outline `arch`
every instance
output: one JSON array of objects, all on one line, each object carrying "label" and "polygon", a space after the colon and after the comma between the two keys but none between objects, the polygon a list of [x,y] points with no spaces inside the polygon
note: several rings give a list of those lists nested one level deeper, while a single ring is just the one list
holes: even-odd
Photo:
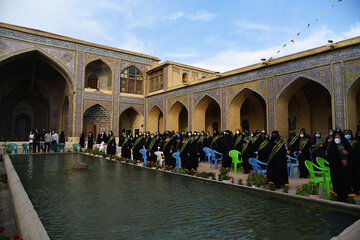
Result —
[{"label": "arch", "polygon": [[107,108],[106,108],[100,104],[96,104],[91,106],[84,111],[83,118],[83,130],[85,133],[87,137],[91,131],[94,135],[98,134],[102,131],[108,132],[110,127],[110,113]]},{"label": "arch", "polygon": [[62,106],[61,115],[61,126],[59,130],[60,131],[64,131],[66,137],[70,133],[69,128],[70,109],[70,104],[69,97],[65,94]]},{"label": "arch", "polygon": [[48,59],[48,63],[55,69],[66,79],[67,83],[71,90],[72,91],[74,91],[74,82],[70,76],[72,76],[72,73],[65,67],[63,65],[61,61],[59,61],[48,53],[43,50],[40,48],[35,47],[31,47],[29,48],[23,49],[2,57],[0,57],[0,66],[14,59],[19,58],[24,54],[29,54],[33,52],[37,52],[39,53],[47,59]]},{"label": "arch", "polygon": [[266,104],[265,100],[262,95],[255,91],[251,89],[246,87],[233,97],[229,105],[228,112],[228,129],[235,131],[236,129],[241,127],[243,130],[247,130],[266,129]]},{"label": "arch", "polygon": [[134,108],[133,107],[129,107],[121,112],[119,116],[119,137],[121,133],[121,132],[125,131],[127,132],[130,130],[133,134],[137,128],[141,133],[143,130],[143,126],[144,118],[142,114]]},{"label": "arch", "polygon": [[16,116],[15,121],[15,137],[19,140],[27,140],[28,135],[31,129],[31,117],[26,113],[23,112]]},{"label": "arch", "polygon": [[136,66],[132,65],[127,68],[123,70],[122,71],[120,75],[120,92],[136,94],[143,94],[144,76],[143,74]]},{"label": "arch", "polygon": [[[62,109],[63,94],[73,88],[72,81],[63,68],[54,59],[50,58],[47,54],[40,50],[28,50],[20,54],[13,55],[0,62],[0,77],[2,80],[0,83],[0,122],[3,127],[0,126],[0,135],[12,138],[17,134],[15,130],[15,117],[22,113],[26,113],[30,116],[31,122],[31,128],[54,128],[57,132],[61,127],[61,121],[59,117]],[[28,109],[23,108],[27,105],[31,107]]]},{"label": "arch", "polygon": [[188,111],[185,105],[179,101],[176,101],[172,106],[169,111],[167,117],[167,129],[169,130],[180,131],[187,131],[188,129]]},{"label": "arch", "polygon": [[275,120],[276,128],[282,137],[287,137],[289,132],[288,132],[290,128],[298,132],[301,128],[305,128],[307,132],[313,135],[315,131],[319,130],[324,134],[333,126],[329,124],[329,119],[332,115],[331,108],[331,95],[328,90],[321,84],[310,79],[300,77],[285,88],[279,96],[277,100],[276,122]]},{"label": "arch", "polygon": [[164,120],[163,113],[157,105],[154,105],[150,111],[149,112],[147,122],[147,130],[151,132],[164,132]]},{"label": "arch", "polygon": [[346,98],[347,104],[347,110],[348,122],[347,127],[355,132],[360,124],[360,77],[358,77],[350,86],[348,90]]},{"label": "arch", "polygon": [[[213,132],[214,128],[214,126],[217,126],[221,128],[221,110],[220,106],[217,101],[213,98],[207,95],[205,95],[197,104],[194,110],[193,119],[193,130],[196,131],[200,131],[204,130],[208,131]],[[221,129],[216,129],[219,130]]]},{"label": "arch", "polygon": [[105,62],[101,59],[97,59],[90,62],[86,65],[85,70],[85,74],[84,87],[87,88],[97,89],[108,90],[112,90],[112,74],[111,67]]}]

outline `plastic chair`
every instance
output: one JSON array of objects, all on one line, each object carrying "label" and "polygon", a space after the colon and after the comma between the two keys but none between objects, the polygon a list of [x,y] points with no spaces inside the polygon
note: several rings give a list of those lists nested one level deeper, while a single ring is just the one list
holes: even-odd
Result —
[{"label": "plastic chair", "polygon": [[58,148],[59,152],[61,152],[59,151],[65,152],[65,143],[60,143]]},{"label": "plastic chair", "polygon": [[330,171],[329,162],[324,159],[320,157],[318,157],[317,156],[316,161],[320,167],[321,168],[323,168],[327,170],[326,172],[328,175],[329,177],[330,175]]},{"label": "plastic chair", "polygon": [[179,170],[181,167],[180,153],[179,149],[178,151],[173,153],[172,155],[176,160],[177,171],[179,172]]},{"label": "plastic chair", "polygon": [[147,160],[147,149],[140,149],[139,151],[142,156],[143,162],[144,162],[144,166],[146,166]]},{"label": "plastic chair", "polygon": [[57,152],[58,150],[58,144],[50,144],[49,151],[52,152],[50,151],[54,152]]},{"label": "plastic chair", "polygon": [[157,151],[155,152],[154,152],[157,157],[157,163],[159,163],[159,165],[162,165],[164,160],[162,157],[163,153],[162,151]]},{"label": "plastic chair", "polygon": [[8,148],[7,148],[10,152],[10,154],[12,150],[13,151],[17,154],[17,144],[15,143],[9,143]]},{"label": "plastic chair", "polygon": [[73,152],[77,152],[77,150],[81,148],[81,145],[77,143],[73,144],[72,143],[73,151]]},{"label": "plastic chair", "polygon": [[23,144],[22,145],[23,149],[23,153],[27,154],[29,151],[29,147],[30,145],[26,143],[25,143]]},{"label": "plastic chair", "polygon": [[203,150],[205,153],[205,162],[207,158],[209,164],[210,164],[211,158],[211,154],[210,153],[211,149],[207,147],[204,147]]},{"label": "plastic chair", "polygon": [[[326,187],[327,197],[328,201],[330,198],[330,191],[329,193],[331,181],[330,174],[329,176],[326,172],[328,171],[325,169],[320,167],[308,160],[305,161],[305,166],[306,166],[309,172],[311,179],[312,182],[317,183],[322,183],[322,191],[324,191],[324,183]],[[319,177],[316,177],[315,174],[320,174],[323,176]],[[314,170],[314,168],[318,170],[321,170],[319,171]]]},{"label": "plastic chair", "polygon": [[234,165],[234,173],[236,174],[237,169],[237,165],[240,164],[240,169],[241,167],[241,161],[239,159],[239,154],[241,157],[241,153],[239,151],[235,150],[231,150],[229,153],[229,155],[232,159],[231,168],[232,169]]},{"label": "plastic chair", "polygon": [[[294,169],[297,168],[297,172],[299,176],[300,174],[299,168],[298,166],[298,162],[297,158],[290,157],[290,155],[286,155],[288,159],[287,161],[288,173],[291,177],[292,178],[294,179]],[[294,161],[297,163],[292,163],[292,161]]]},{"label": "plastic chair", "polygon": [[248,160],[251,165],[253,169],[254,173],[260,173],[265,175],[267,171],[261,169],[261,165],[267,166],[267,163],[264,163],[255,158],[249,158],[249,160]]},{"label": "plastic chair", "polygon": [[[211,159],[210,164],[210,168],[212,167],[212,163],[214,160],[215,169],[217,169],[217,165],[218,161],[222,161],[223,157],[222,153],[220,153],[216,151],[211,149],[210,151]],[[221,156],[218,158],[216,158],[216,155]]]}]

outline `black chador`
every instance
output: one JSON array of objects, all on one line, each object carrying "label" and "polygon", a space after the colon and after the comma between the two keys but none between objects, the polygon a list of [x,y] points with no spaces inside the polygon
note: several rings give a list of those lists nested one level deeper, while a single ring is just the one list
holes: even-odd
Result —
[{"label": "black chador", "polygon": [[189,138],[182,140],[181,146],[179,151],[180,153],[180,159],[182,168],[186,169],[191,170],[191,161],[190,157],[191,143],[191,139]]},{"label": "black chador", "polygon": [[251,169],[251,166],[249,162],[249,158],[253,158],[254,156],[254,152],[252,148],[252,142],[250,136],[247,136],[244,140],[242,147],[241,153],[242,161],[243,161],[244,173],[248,174]]},{"label": "black chador", "polygon": [[144,136],[136,136],[134,140],[134,142],[132,146],[133,158],[136,160],[141,160],[142,158],[142,156],[140,152],[140,149],[142,149],[144,144],[145,140]]},{"label": "black chador", "polygon": [[311,140],[310,142],[311,148],[312,159],[314,163],[316,163],[316,159],[317,157],[321,157],[321,158],[325,159],[326,155],[325,154],[325,148],[324,144],[326,140],[325,139],[321,137],[320,132],[317,131],[315,135]]},{"label": "black chador", "polygon": [[93,147],[93,136],[91,132],[90,131],[88,138],[88,149],[90,149],[90,151]]},{"label": "black chador", "polygon": [[225,168],[229,168],[231,167],[232,159],[229,155],[229,152],[234,149],[234,140],[232,136],[231,135],[230,131],[226,131],[224,134],[223,140],[222,143],[221,151],[223,155],[222,166]]},{"label": "black chador", "polygon": [[174,159],[172,155],[175,151],[176,143],[176,135],[174,135],[170,136],[166,135],[166,139],[162,146],[165,159],[165,165],[172,166],[170,167],[174,167],[176,166],[176,162],[175,157]]},{"label": "black chador", "polygon": [[234,136],[234,141],[235,139],[234,145],[234,149],[240,152],[241,152],[242,148],[243,140],[243,136],[238,130]]},{"label": "black chador", "polygon": [[297,152],[298,156],[298,160],[300,173],[300,178],[304,178],[308,177],[309,174],[307,169],[305,165],[305,160],[309,160],[311,159],[310,150],[310,141],[307,135],[306,134],[304,129],[303,128],[300,132],[298,139],[299,139],[299,144]]},{"label": "black chador", "polygon": [[131,138],[129,134],[124,140],[120,147],[121,147],[121,151],[122,155],[120,155],[124,158],[130,159],[131,157]]},{"label": "black chador", "polygon": [[269,155],[268,158],[267,174],[268,182],[273,182],[276,187],[278,188],[288,183],[287,159],[286,155],[287,153],[285,145],[285,141],[281,138],[280,137],[277,131],[273,131],[271,139],[269,143],[269,146],[271,146],[271,150]]},{"label": "black chador", "polygon": [[86,133],[82,132],[80,138],[80,142],[79,143],[82,149],[83,147],[84,149],[85,141],[85,134]]},{"label": "black chador", "polygon": [[157,157],[155,154],[156,151],[158,151],[158,148],[160,140],[159,141],[158,137],[153,137],[155,136],[151,135],[150,139],[149,143],[150,142],[147,153],[148,153],[148,161],[155,163],[156,163]]},{"label": "black chador", "polygon": [[107,154],[110,155],[115,155],[116,153],[116,140],[114,135],[112,131],[110,131],[109,134],[107,144]]},{"label": "black chador", "polygon": [[258,160],[262,162],[267,163],[269,154],[272,149],[272,147],[270,143],[269,139],[266,138],[260,145],[257,152],[258,152]]},{"label": "black chador", "polygon": [[96,140],[96,144],[101,144],[101,136],[99,133]]},{"label": "black chador", "polygon": [[192,137],[190,137],[190,141],[189,144],[191,144],[190,147],[190,170],[192,169],[197,170],[198,164],[198,159],[197,148],[197,144],[196,137],[194,136]]},{"label": "black chador", "polygon": [[204,153],[203,148],[205,147],[205,143],[207,136],[203,133],[205,132],[202,132],[200,137],[196,140],[197,144],[197,150],[198,156],[201,162],[202,161],[208,161],[206,160],[205,159],[205,151]]}]

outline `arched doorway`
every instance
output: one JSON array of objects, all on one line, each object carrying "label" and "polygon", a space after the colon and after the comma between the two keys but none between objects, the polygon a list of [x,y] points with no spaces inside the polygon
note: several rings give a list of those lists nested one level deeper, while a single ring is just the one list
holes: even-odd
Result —
[{"label": "arched doorway", "polygon": [[112,90],[112,75],[110,67],[101,60],[99,59],[88,63],[85,69],[85,88],[97,89],[106,90]]},{"label": "arched doorway", "polygon": [[168,113],[167,120],[167,130],[172,130],[181,132],[183,131],[187,131],[188,129],[188,112],[186,108],[183,104],[178,101],[171,107],[171,108]]},{"label": "arched doorway", "polygon": [[265,101],[261,95],[252,90],[245,88],[234,97],[230,103],[228,111],[229,121],[229,129],[233,131],[240,127],[243,130],[254,131],[257,129],[266,129],[266,105]]},{"label": "arched doorway", "polygon": [[29,134],[28,129],[43,128],[51,128],[59,131],[61,127],[61,122],[59,115],[62,109],[64,91],[71,92],[71,81],[63,69],[47,56],[39,51],[30,51],[12,57],[0,62],[0,137],[3,139],[27,139]]},{"label": "arched doorway", "polygon": [[121,113],[119,119],[119,136],[120,136],[122,132],[126,131],[127,132],[131,131],[130,132],[134,133],[137,131],[143,131],[143,124],[144,120],[143,116],[134,109],[135,108],[129,107],[131,108],[128,108]]},{"label": "arched doorway", "polygon": [[304,78],[299,78],[288,86],[284,90],[280,95],[277,101],[277,120],[276,122],[280,135],[286,138],[288,136],[289,130],[294,130],[298,133],[304,127],[309,134],[313,135],[315,131],[320,130],[324,136],[332,126],[331,99],[331,95],[325,87],[315,81]]},{"label": "arched doorway", "polygon": [[109,112],[106,108],[99,104],[97,104],[90,107],[84,112],[83,119],[83,130],[85,133],[87,137],[91,131],[95,136],[104,130],[107,134],[109,132],[110,122],[110,116]]},{"label": "arched doorway", "polygon": [[164,132],[164,121],[163,114],[159,107],[155,106],[151,109],[151,110],[148,115],[147,126],[147,130],[153,133],[157,132],[157,131],[161,133]]},{"label": "arched doorway", "polygon": [[347,94],[347,104],[348,112],[347,110],[348,116],[348,128],[352,130],[355,134],[355,130],[356,131],[358,126],[360,126],[360,78],[359,78],[351,85]]},{"label": "arched doorway", "polygon": [[196,106],[194,112],[194,116],[193,121],[194,131],[201,131],[203,130],[213,132],[216,128],[216,130],[220,130],[221,122],[221,110],[219,104],[212,98],[206,95],[199,102]]}]

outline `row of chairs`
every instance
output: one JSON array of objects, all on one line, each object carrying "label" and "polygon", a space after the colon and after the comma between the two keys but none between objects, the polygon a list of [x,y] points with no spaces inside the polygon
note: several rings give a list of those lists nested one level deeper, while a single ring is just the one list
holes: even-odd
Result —
[{"label": "row of chairs", "polygon": [[[65,152],[65,143],[62,143],[58,144],[50,144],[49,149],[50,152],[56,152],[60,151]],[[23,143],[22,146],[22,153],[28,154],[28,153],[32,151],[32,145],[31,145],[27,143]],[[17,153],[18,149],[18,147],[16,143],[9,143],[7,149],[8,151]],[[73,152],[79,151],[81,147],[80,144],[74,144],[72,145],[73,149]]]}]

